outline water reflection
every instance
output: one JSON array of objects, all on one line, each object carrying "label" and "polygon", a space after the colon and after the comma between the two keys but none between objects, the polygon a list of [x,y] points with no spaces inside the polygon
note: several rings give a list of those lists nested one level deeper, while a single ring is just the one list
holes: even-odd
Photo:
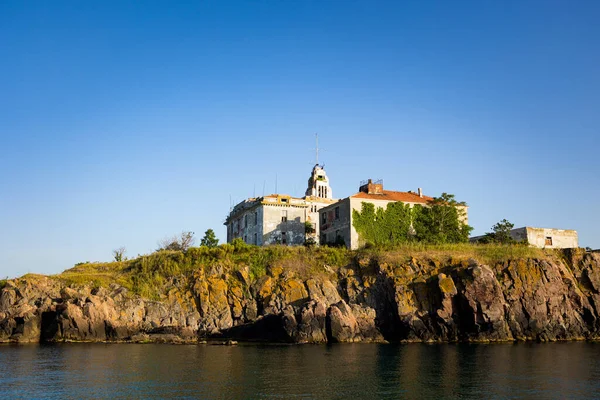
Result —
[{"label": "water reflection", "polygon": [[513,398],[600,398],[600,344],[586,343],[557,343],[553,344],[439,345],[386,345],[352,344],[328,346],[278,346],[260,345],[229,347],[202,345],[194,346],[102,344],[82,344],[43,346],[0,346],[0,390],[7,398],[224,398],[309,398],[332,399],[355,398],[403,398],[407,399],[472,398],[506,399]]}]

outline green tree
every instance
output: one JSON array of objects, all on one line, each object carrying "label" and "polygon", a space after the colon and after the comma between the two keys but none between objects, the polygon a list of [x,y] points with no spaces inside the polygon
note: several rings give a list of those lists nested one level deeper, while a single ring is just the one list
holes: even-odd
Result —
[{"label": "green tree", "polygon": [[513,244],[517,242],[511,237],[510,231],[514,228],[514,224],[510,223],[508,220],[504,219],[492,226],[492,231],[485,234],[482,238],[477,241],[480,243],[492,243]]},{"label": "green tree", "polygon": [[309,235],[315,233],[315,229],[313,225],[310,221],[305,221],[305,234]]},{"label": "green tree", "polygon": [[208,229],[205,233],[203,238],[201,240],[201,246],[213,247],[217,247],[218,245],[219,240],[217,239],[215,234],[213,230],[212,229]]},{"label": "green tree", "polygon": [[497,223],[492,227],[493,235],[496,242],[505,243],[513,243],[516,241],[512,237],[510,233],[513,228],[514,228],[514,224],[505,219],[503,219]]},{"label": "green tree", "polygon": [[316,244],[316,240],[315,233],[316,235],[316,230],[311,221],[305,221],[305,241],[304,245],[308,247],[312,247]]},{"label": "green tree", "polygon": [[415,206],[414,215],[415,213],[414,224],[417,240],[433,243],[452,243],[467,242],[470,234],[473,228],[463,222],[466,214],[466,203],[457,201],[454,195],[446,193],[442,193],[442,195],[433,199],[430,203],[430,207]]}]

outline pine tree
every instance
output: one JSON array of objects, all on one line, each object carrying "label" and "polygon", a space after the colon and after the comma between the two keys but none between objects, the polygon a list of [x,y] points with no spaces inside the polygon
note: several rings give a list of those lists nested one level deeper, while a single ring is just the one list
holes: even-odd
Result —
[{"label": "pine tree", "polygon": [[217,246],[219,241],[216,237],[215,233],[212,229],[208,229],[205,233],[203,238],[201,240],[201,246],[213,247]]}]

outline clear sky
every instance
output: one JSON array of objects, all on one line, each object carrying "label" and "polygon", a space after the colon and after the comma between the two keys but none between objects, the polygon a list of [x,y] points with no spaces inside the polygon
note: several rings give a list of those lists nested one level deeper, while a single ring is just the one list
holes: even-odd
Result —
[{"label": "clear sky", "polygon": [[578,229],[581,246],[600,247],[599,181],[600,73],[600,1],[277,1],[133,2],[119,1],[4,1],[0,3],[0,278],[32,272],[57,273],[81,261],[110,261],[112,249],[125,245],[129,257],[152,252],[161,238],[189,229],[201,235],[209,227],[225,240],[224,221],[232,201],[275,191],[276,178],[279,192],[302,196],[314,161],[314,133],[319,132],[323,160],[336,198],[356,193],[360,179],[383,178],[386,189],[405,191],[422,187],[426,196],[449,192],[468,203],[473,234],[482,234],[503,217],[517,225]]}]

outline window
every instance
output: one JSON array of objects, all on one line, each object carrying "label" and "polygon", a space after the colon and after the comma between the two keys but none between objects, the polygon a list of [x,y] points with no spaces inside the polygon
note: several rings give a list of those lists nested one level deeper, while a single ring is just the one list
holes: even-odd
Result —
[{"label": "window", "polygon": [[244,228],[247,228],[248,226],[248,216],[246,215],[244,215]]},{"label": "window", "polygon": [[283,203],[287,203],[288,201],[288,199],[286,198],[281,198],[281,202]]},{"label": "window", "polygon": [[282,216],[281,221],[283,222],[287,222],[288,214],[287,210],[283,210],[282,212]]},{"label": "window", "polygon": [[338,220],[339,220],[339,206],[337,207],[335,207],[335,219]]},{"label": "window", "polygon": [[281,242],[284,246],[285,244],[286,246],[287,242],[286,232],[282,232],[281,235]]},{"label": "window", "polygon": [[255,212],[254,215],[254,224],[257,225],[258,225],[258,212]]},{"label": "window", "polygon": [[257,233],[254,233],[254,244],[257,245],[258,245]]},{"label": "window", "polygon": [[322,222],[324,225],[327,221],[327,217],[325,212],[324,212],[320,215],[322,216],[321,220],[322,218]]},{"label": "window", "polygon": [[548,246],[552,246],[552,237],[546,237],[545,240],[545,245]]}]

